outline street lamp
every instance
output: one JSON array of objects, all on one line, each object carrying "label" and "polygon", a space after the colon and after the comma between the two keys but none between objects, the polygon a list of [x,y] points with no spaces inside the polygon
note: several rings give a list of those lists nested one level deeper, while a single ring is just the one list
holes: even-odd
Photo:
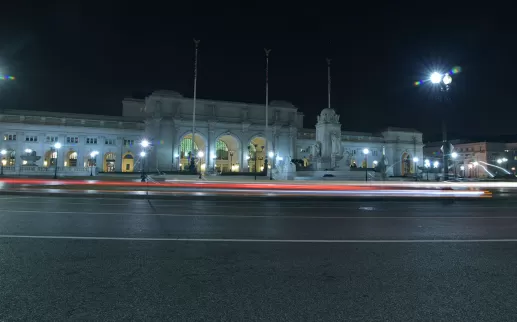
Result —
[{"label": "street lamp", "polygon": [[[450,85],[452,82],[452,78],[449,73],[441,74],[443,73],[433,72],[430,76],[429,80],[430,80],[432,84],[439,85],[440,87],[440,92],[443,92],[442,101],[445,99],[449,100],[448,99],[447,95],[450,91]],[[442,119],[442,131],[443,153],[443,180],[448,180],[448,166],[449,146],[447,138],[447,131],[446,127],[445,114]]]},{"label": "street lamp", "polygon": [[269,151],[268,155],[269,157],[269,159],[271,163],[271,170],[269,171],[270,173],[270,180],[273,180],[272,175],[274,162],[273,157],[274,157],[274,153],[273,151]]},{"label": "street lamp", "polygon": [[367,158],[369,153],[369,149],[368,148],[364,148],[363,150],[363,154],[365,155],[366,166],[365,171],[365,180],[367,183],[368,179],[368,160]]},{"label": "street lamp", "polygon": [[150,144],[148,140],[145,139],[140,142],[142,143],[140,143],[143,148],[147,148]]},{"label": "street lamp", "polygon": [[429,159],[426,159],[424,162],[424,166],[426,169],[426,173],[427,181],[429,181],[429,175],[428,177],[429,171],[430,166],[431,168],[431,164]]},{"label": "street lamp", "polygon": [[202,178],[202,174],[201,172],[202,170],[201,165],[202,159],[204,156],[204,152],[202,151],[198,151],[197,155],[199,159],[199,176],[200,180]]},{"label": "street lamp", "polygon": [[230,159],[230,172],[233,172],[233,157],[234,153],[233,151],[229,151]]},{"label": "street lamp", "polygon": [[90,154],[90,165],[91,171],[90,176],[93,176],[93,164],[94,158],[100,153],[97,151],[92,151]]},{"label": "street lamp", "polygon": [[462,166],[461,164],[460,169],[462,172],[462,177],[465,177],[465,168],[463,164]]},{"label": "street lamp", "polygon": [[174,154],[174,159],[177,160],[177,169],[179,172],[180,162],[180,157],[179,159],[180,155],[177,153]]},{"label": "street lamp", "polygon": [[141,151],[140,154],[141,159],[142,159],[141,176],[141,182],[146,182],[145,167],[145,161],[146,153],[145,151]]},{"label": "street lamp", "polygon": [[414,157],[413,160],[415,171],[415,180],[418,181],[418,163],[419,159],[418,157]]},{"label": "street lamp", "polygon": [[54,179],[57,179],[58,161],[58,157],[59,153],[58,150],[62,147],[61,143],[57,142],[56,142],[54,146],[54,147],[56,150],[56,155],[55,168]]},{"label": "street lamp", "polygon": [[1,175],[5,174],[3,172],[4,162],[4,158],[7,153],[8,152],[4,149],[3,148],[0,152],[1,156],[2,156],[0,161],[1,165],[0,175]]}]

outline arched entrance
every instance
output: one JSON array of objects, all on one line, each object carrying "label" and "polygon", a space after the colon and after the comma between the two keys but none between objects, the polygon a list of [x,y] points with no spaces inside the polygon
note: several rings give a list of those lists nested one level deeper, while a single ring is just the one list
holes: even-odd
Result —
[{"label": "arched entrance", "polygon": [[67,167],[76,167],[77,165],[77,156],[78,158],[77,152],[73,151],[69,151],[66,156],[66,158],[64,162],[64,166]]},{"label": "arched entrance", "polygon": [[[266,157],[265,144],[265,138],[261,137],[255,137],[250,140],[247,148],[248,154],[246,158],[248,161],[248,171],[253,172],[259,172],[263,171],[264,167],[264,162]],[[254,163],[256,159],[256,164]]]},{"label": "arched entrance", "polygon": [[240,143],[237,137],[230,134],[224,134],[219,137],[216,141],[215,152],[215,157],[214,164],[216,171],[221,172],[236,172],[240,171],[241,150]]},{"label": "arched entrance", "polygon": [[8,149],[6,154],[2,156],[2,160],[1,161],[3,166],[15,166],[16,161],[15,156],[15,150],[11,149]]},{"label": "arched entrance", "polygon": [[46,152],[44,156],[43,166],[46,167],[52,167],[56,165],[57,153],[57,151],[52,149]]},{"label": "arched entrance", "polygon": [[[196,132],[194,143],[192,140],[192,134],[190,133],[185,135],[181,138],[179,148],[180,170],[189,170],[189,166],[191,162],[193,155],[196,159],[199,151],[201,151],[205,154],[206,149],[206,142],[203,136]],[[204,155],[202,159],[197,161],[201,171],[205,171],[205,161],[207,156]]]},{"label": "arched entrance", "polygon": [[133,153],[128,152],[123,156],[122,163],[122,172],[133,172],[134,170],[134,158],[132,154]]},{"label": "arched entrance", "polygon": [[401,175],[404,176],[408,176],[412,174],[413,170],[413,161],[411,155],[408,153],[406,152],[402,154],[401,163]]},{"label": "arched entrance", "polygon": [[115,166],[116,158],[115,153],[111,152],[109,152],[104,155],[103,170],[105,172],[115,172]]}]

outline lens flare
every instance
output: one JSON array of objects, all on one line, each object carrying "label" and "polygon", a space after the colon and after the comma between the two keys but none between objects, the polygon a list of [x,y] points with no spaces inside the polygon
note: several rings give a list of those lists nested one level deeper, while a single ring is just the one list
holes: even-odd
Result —
[{"label": "lens flare", "polygon": [[460,66],[457,66],[453,67],[450,71],[451,74],[457,74],[461,72],[462,70]]}]

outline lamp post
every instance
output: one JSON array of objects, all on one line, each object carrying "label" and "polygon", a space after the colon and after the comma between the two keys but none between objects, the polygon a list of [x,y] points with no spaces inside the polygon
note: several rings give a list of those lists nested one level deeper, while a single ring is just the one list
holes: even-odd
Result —
[{"label": "lamp post", "polygon": [[[440,86],[440,92],[442,93],[441,100],[443,101],[449,99],[448,94],[450,91],[450,85],[452,82],[452,78],[449,73],[442,74],[437,72],[431,73],[430,79],[431,83]],[[448,180],[448,166],[449,146],[447,138],[447,133],[445,115],[442,119],[442,132],[443,154],[443,181]]]},{"label": "lamp post", "polygon": [[58,162],[59,149],[62,147],[61,143],[57,142],[56,142],[54,146],[54,147],[56,150],[56,155],[55,168],[54,179],[57,179]]},{"label": "lamp post", "polygon": [[424,162],[424,166],[426,169],[426,173],[427,181],[429,181],[429,169],[431,165],[429,158],[428,160],[427,158]]},{"label": "lamp post", "polygon": [[141,160],[142,158],[141,175],[141,182],[146,182],[145,167],[145,161],[146,153],[145,151],[141,151],[140,154]]},{"label": "lamp post", "polygon": [[465,175],[465,169],[464,165],[461,165],[460,167],[460,171],[462,172],[462,176],[464,179]]},{"label": "lamp post", "polygon": [[[264,146],[261,146],[262,150],[260,151],[258,151],[258,146],[257,144],[253,144],[254,148],[255,146],[254,159],[255,170],[254,177],[255,181],[257,178],[257,156],[258,152],[263,152],[264,150]],[[251,155],[251,145],[247,147]],[[263,159],[262,157],[261,160]]]},{"label": "lamp post", "polygon": [[5,149],[3,149],[0,151],[1,157],[1,161],[0,159],[1,166],[0,175],[1,175],[5,174],[3,173],[4,163],[4,158],[7,152]]},{"label": "lamp post", "polygon": [[204,156],[204,152],[202,151],[198,151],[197,158],[198,156],[199,162],[198,160],[199,164],[199,177],[201,180],[202,176],[202,172],[201,165],[202,159]]},{"label": "lamp post", "polygon": [[368,161],[367,157],[368,159],[369,150],[368,148],[364,148],[363,150],[363,154],[365,155],[366,166],[365,171],[365,180],[367,183],[368,179]]},{"label": "lamp post", "polygon": [[415,171],[415,181],[418,181],[418,163],[419,159],[418,157],[414,157],[413,160]]},{"label": "lamp post", "polygon": [[97,151],[92,151],[90,154],[90,165],[91,171],[90,176],[93,176],[93,170],[94,158],[96,158],[96,156],[100,153]]},{"label": "lamp post", "polygon": [[269,171],[270,173],[270,180],[273,180],[272,176],[274,160],[273,157],[274,159],[274,153],[273,151],[269,151],[268,155],[269,157],[269,159],[271,163],[271,171]]},{"label": "lamp post", "polygon": [[230,172],[233,172],[233,164],[232,162],[234,153],[233,151],[229,151],[230,159]]},{"label": "lamp post", "polygon": [[177,153],[174,154],[174,159],[177,160],[177,171],[181,170],[180,169],[180,155]]}]

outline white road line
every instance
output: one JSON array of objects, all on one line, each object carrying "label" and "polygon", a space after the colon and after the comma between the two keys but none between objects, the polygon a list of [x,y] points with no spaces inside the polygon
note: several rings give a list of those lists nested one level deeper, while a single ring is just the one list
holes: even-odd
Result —
[{"label": "white road line", "polygon": [[467,240],[457,239],[429,239],[407,240],[403,239],[393,240],[388,239],[382,240],[372,240],[352,239],[348,240],[316,239],[313,240],[309,239],[243,239],[221,238],[191,238],[141,237],[117,237],[95,236],[56,236],[34,235],[0,235],[0,238],[39,239],[53,239],[76,240],[90,240],[135,241],[158,241],[181,242],[233,242],[244,243],[248,242],[259,243],[474,243],[517,242],[517,238],[507,239],[471,239]]},{"label": "white road line", "polygon": [[[517,219],[517,216],[473,216],[469,215],[459,216],[448,216],[444,215],[438,216],[374,216],[367,215],[361,216],[307,216],[285,215],[239,215],[217,214],[198,214],[194,213],[186,214],[150,213],[135,213],[113,212],[95,212],[61,211],[24,210],[20,210],[0,209],[0,217],[6,214],[13,213],[21,213],[47,215],[58,215],[62,214],[67,215],[111,215],[134,216],[158,216],[181,217],[207,217],[240,218],[282,218],[305,219],[371,219]],[[363,212],[367,214],[372,212]]]}]

